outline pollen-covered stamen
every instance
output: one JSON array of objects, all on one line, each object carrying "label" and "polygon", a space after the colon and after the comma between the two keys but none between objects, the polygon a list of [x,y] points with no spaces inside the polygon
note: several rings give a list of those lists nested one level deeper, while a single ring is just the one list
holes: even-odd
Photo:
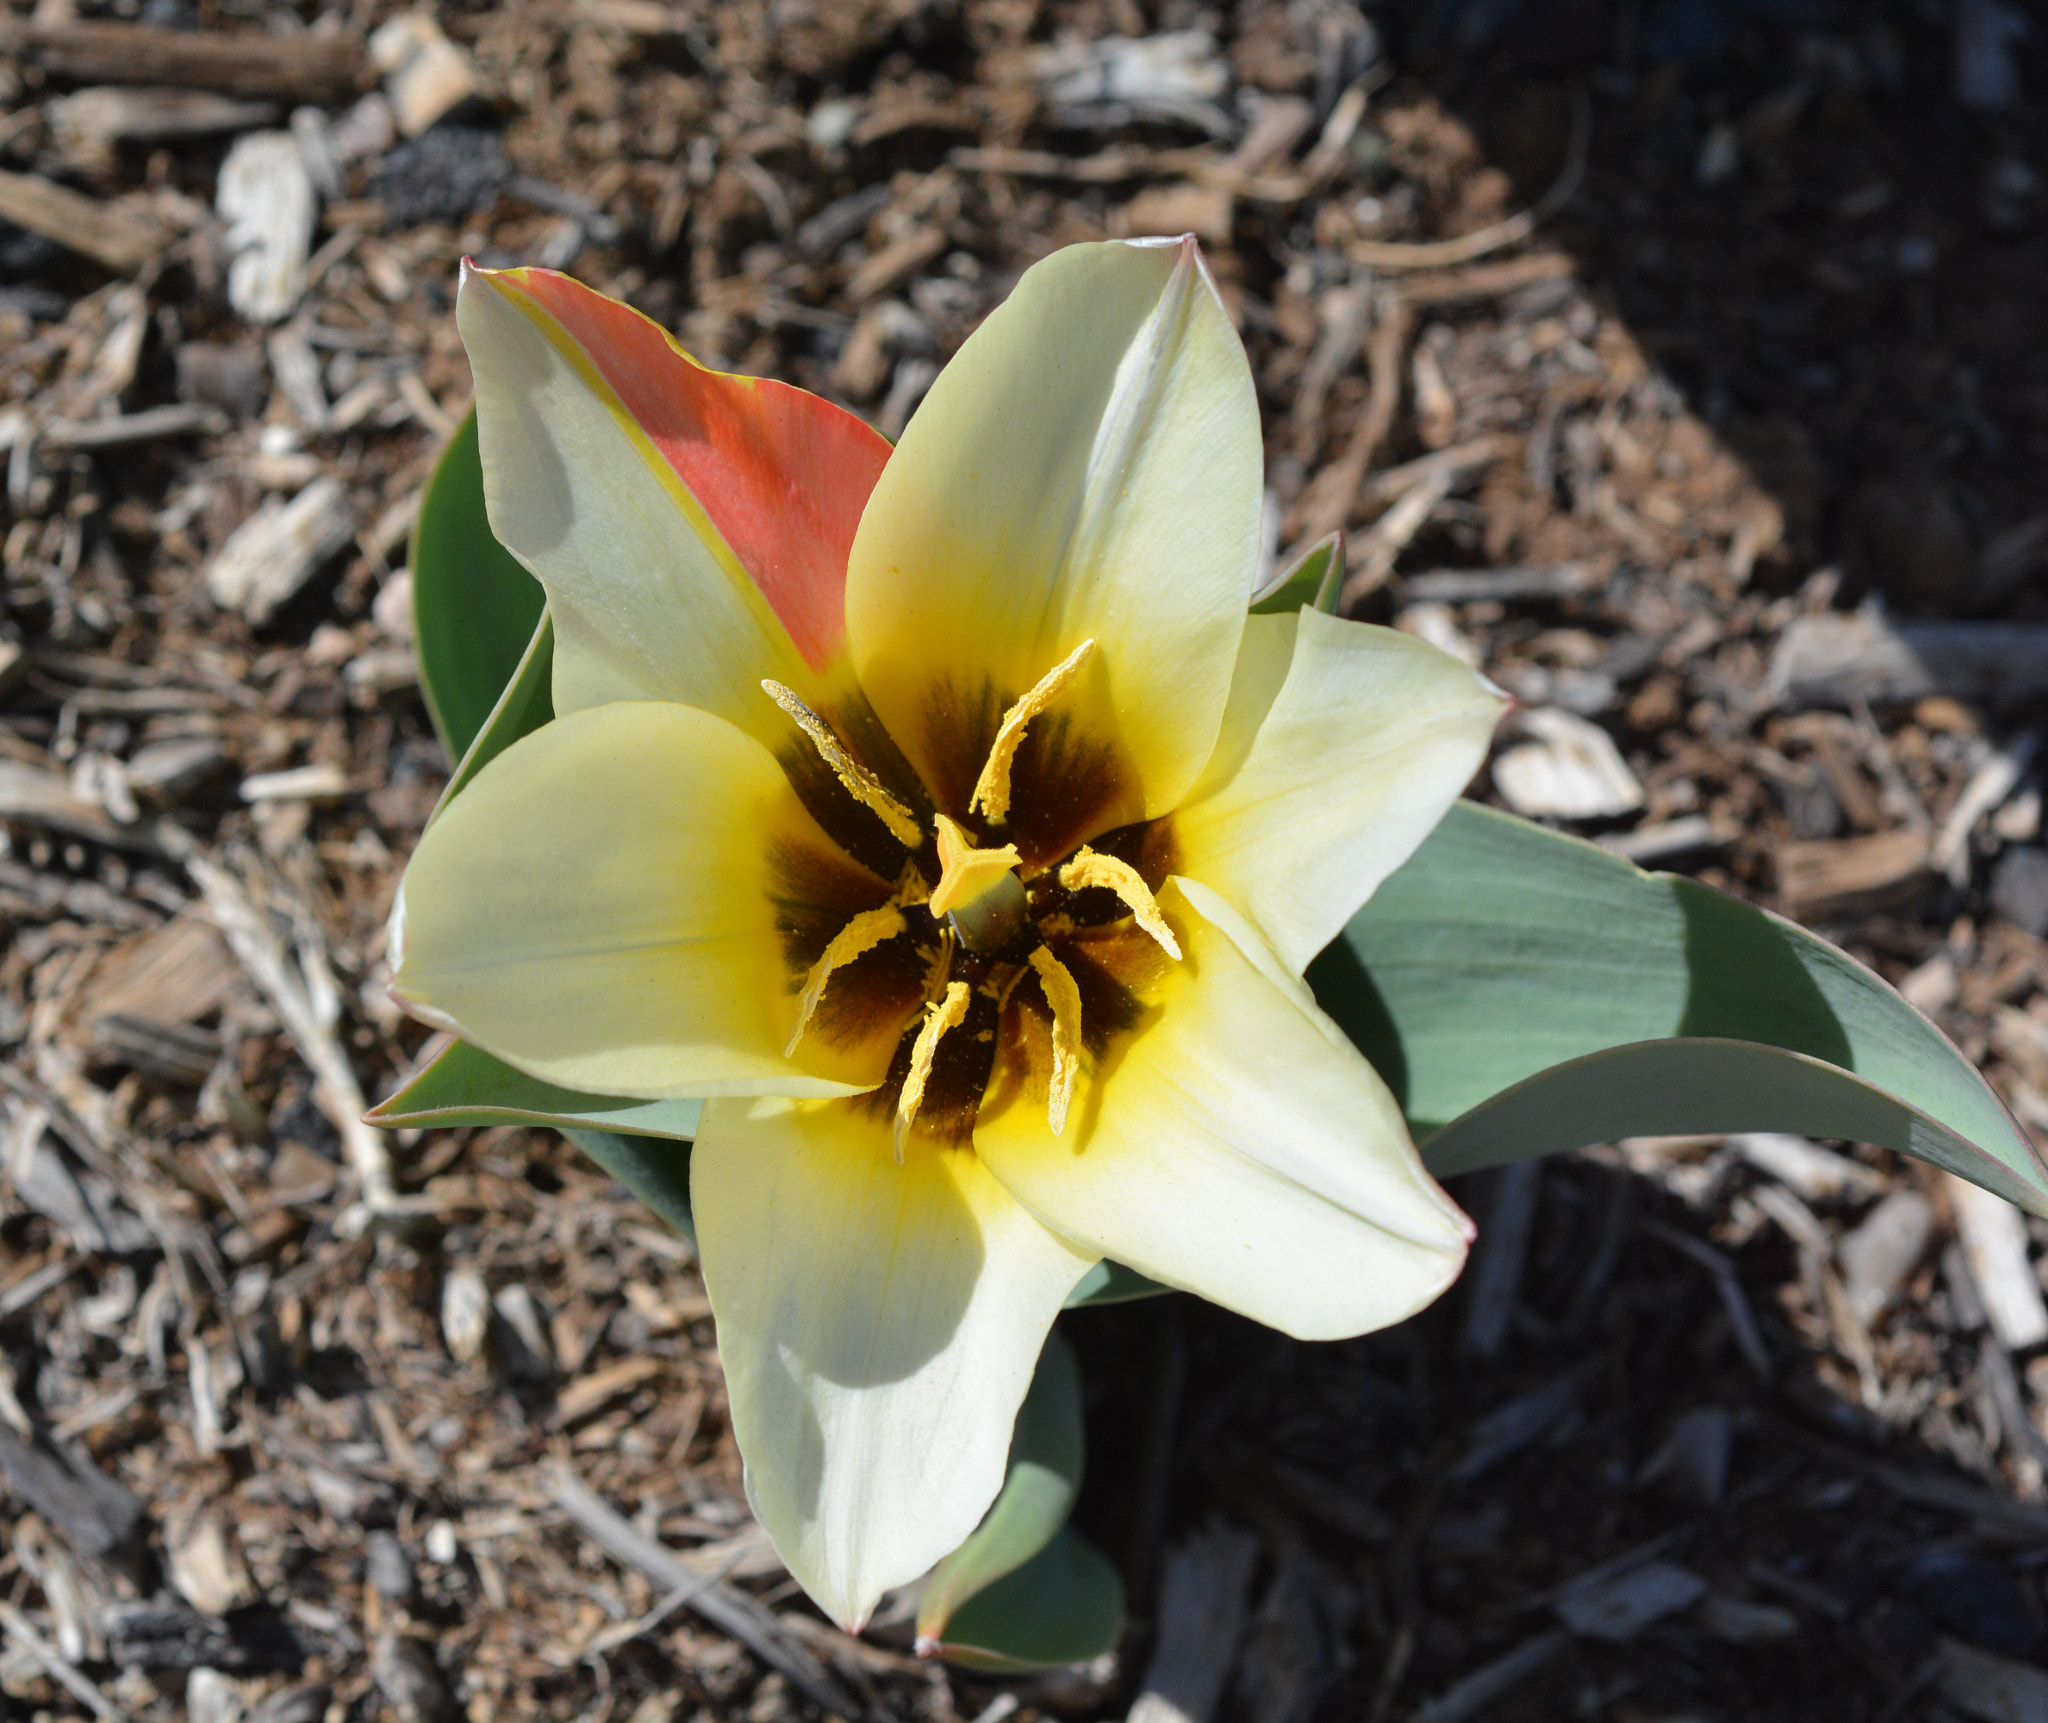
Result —
[{"label": "pollen-covered stamen", "polygon": [[831,728],[788,687],[774,680],[763,680],[761,687],[797,723],[850,794],[877,815],[894,839],[915,851],[922,843],[922,832],[914,815],[880,783],[874,774],[854,759]]},{"label": "pollen-covered stamen", "polygon": [[1055,1137],[1062,1134],[1079,1070],[1082,1005],[1079,989],[1072,975],[1047,947],[1040,945],[1030,953],[1030,964],[1039,976],[1054,1016],[1052,1035],[1053,1064],[1048,1087],[1048,1123]]},{"label": "pollen-covered stamen", "polygon": [[1183,954],[1152,893],[1136,870],[1118,857],[1084,848],[1059,869],[1059,882],[1071,892],[1100,887],[1114,892],[1129,908],[1139,928],[1152,937],[1170,957],[1179,960]]},{"label": "pollen-covered stamen", "polygon": [[907,932],[908,924],[896,905],[892,903],[856,914],[834,937],[810,969],[799,999],[797,1021],[785,1049],[785,1057],[793,1056],[835,970],[848,965],[888,939]]},{"label": "pollen-covered stamen", "polygon": [[930,1005],[913,1044],[909,1069],[900,1092],[894,1124],[894,1159],[899,1166],[903,1162],[906,1143],[930,1078],[940,1039],[965,1019],[972,991],[964,981],[949,982],[942,1000]]},{"label": "pollen-covered stamen", "polygon": [[1010,772],[1029,721],[1043,712],[1068,684],[1094,650],[1095,640],[1086,639],[1065,659],[1059,663],[1005,713],[970,799],[970,809],[999,824],[1007,819],[1011,797]]},{"label": "pollen-covered stamen", "polygon": [[893,902],[902,907],[912,907],[927,902],[931,894],[930,886],[918,866],[916,859],[912,857],[906,861],[898,877],[896,890]]}]

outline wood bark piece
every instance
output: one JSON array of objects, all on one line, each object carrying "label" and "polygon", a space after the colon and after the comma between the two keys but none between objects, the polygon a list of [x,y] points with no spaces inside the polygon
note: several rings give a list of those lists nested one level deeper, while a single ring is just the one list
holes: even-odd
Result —
[{"label": "wood bark piece", "polygon": [[210,31],[177,31],[117,23],[42,22],[0,19],[0,54],[19,59],[54,77],[85,83],[168,85],[242,96],[331,104],[357,93],[365,83],[366,64],[361,40],[347,36],[277,36],[259,32],[225,35]]},{"label": "wood bark piece", "polygon": [[229,223],[227,243],[231,255],[227,287],[230,304],[246,320],[257,323],[276,322],[289,315],[303,294],[317,210],[317,195],[296,139],[288,131],[253,133],[238,140],[222,163],[216,193],[217,212]]},{"label": "wood bark piece", "polygon": [[128,1716],[40,1635],[23,1614],[11,1604],[0,1604],[0,1628],[55,1680],[105,1723],[124,1723]]},{"label": "wood bark piece", "polygon": [[1589,564],[1574,562],[1550,567],[1522,567],[1488,570],[1436,570],[1405,576],[1405,590],[1411,601],[1455,604],[1479,601],[1506,602],[1544,601],[1573,597],[1601,585],[1600,573]]},{"label": "wood bark piece", "polygon": [[1885,1198],[1837,1247],[1848,1298],[1856,1317],[1867,1325],[1892,1301],[1925,1253],[1934,1231],[1934,1216],[1928,1200],[1912,1190],[1902,1189]]},{"label": "wood bark piece", "polygon": [[1497,263],[1479,264],[1403,283],[1402,294],[1415,306],[1438,306],[1482,298],[1502,296],[1539,283],[1569,279],[1577,272],[1574,260],[1565,253],[1541,253]]},{"label": "wood bark piece", "polygon": [[145,932],[159,925],[161,917],[154,911],[113,893],[95,881],[76,879],[63,874],[40,871],[0,857],[0,913],[17,920],[51,920],[65,915],[84,922],[96,922],[122,932]]},{"label": "wood bark piece", "polygon": [[239,611],[253,625],[262,625],[295,596],[321,565],[355,538],[355,515],[342,485],[332,475],[322,475],[286,504],[271,499],[231,534],[205,572],[209,593],[222,607]]},{"label": "wood bark piece", "polygon": [[241,1610],[231,1617],[205,1615],[177,1602],[120,1603],[109,1608],[101,1621],[107,1636],[109,1661],[121,1667],[135,1666],[147,1669],[210,1669],[227,1673],[296,1669],[304,1663],[308,1649],[286,1620],[266,1610]]},{"label": "wood bark piece", "polygon": [[1542,1162],[1528,1159],[1481,1174],[1486,1190],[1483,1222],[1467,1277],[1469,1289],[1459,1335],[1460,1352],[1487,1361],[1500,1355],[1518,1299],[1542,1178]]},{"label": "wood bark piece", "polygon": [[449,40],[428,9],[392,17],[368,38],[370,59],[385,73],[385,90],[401,131],[408,137],[417,136],[453,110],[481,94],[477,72],[468,54]]},{"label": "wood bark piece", "polygon": [[1780,847],[1775,858],[1779,891],[1788,913],[1805,918],[1865,903],[1913,884],[1928,871],[1928,833],[1911,828],[1840,841],[1789,842]]},{"label": "wood bark piece", "polygon": [[44,1216],[62,1230],[76,1249],[87,1254],[127,1255],[148,1249],[156,1242],[150,1228],[122,1200],[112,1183],[92,1170],[75,1167],[42,1137],[44,1118],[33,1113],[19,1135],[38,1139],[17,1152],[9,1181],[16,1200]]},{"label": "wood bark piece", "polygon": [[1244,1634],[1234,1687],[1247,1715],[1266,1723],[1306,1723],[1320,1700],[1353,1666],[1355,1659],[1347,1640],[1358,1600],[1333,1568],[1302,1549],[1282,1557],[1265,1595]]},{"label": "wood bark piece", "polygon": [[1936,1688],[1942,1700],[1975,1723],[2039,1723],[2048,1716],[2048,1675],[2033,1665],[1946,1637],[1941,1643]]},{"label": "wood bark piece", "polygon": [[1554,1376],[1509,1399],[1475,1421],[1468,1432],[1465,1450],[1447,1475],[1453,1483],[1469,1482],[1539,1439],[1576,1408],[1580,1394],[1590,1373],[1582,1364]]},{"label": "wood bark piece", "polygon": [[1250,1584],[1259,1548],[1255,1535],[1218,1521],[1196,1533],[1174,1550],[1168,1560],[1161,1595],[1158,1637],[1139,1696],[1128,1713],[1128,1723],[1208,1723],[1219,1705],[1243,1628]]},{"label": "wood bark piece", "polygon": [[1494,785],[1513,811],[1526,817],[1581,819],[1616,817],[1643,805],[1644,791],[1606,732],[1589,721],[1558,708],[1536,708],[1520,715],[1520,726],[1530,739],[1507,750],[1493,764]]},{"label": "wood bark piece", "polygon": [[1706,1582],[1690,1570],[1667,1561],[1653,1561],[1607,1577],[1593,1585],[1569,1589],[1555,1601],[1554,1610],[1562,1624],[1575,1635],[1611,1643],[1625,1643],[1637,1637],[1644,1629],[1698,1602],[1707,1590]]},{"label": "wood bark piece", "polygon": [[564,1467],[549,1480],[552,1500],[609,1554],[674,1592],[686,1592],[685,1605],[717,1629],[742,1644],[810,1700],[842,1718],[860,1714],[850,1698],[806,1647],[793,1643],[773,1614],[750,1596],[691,1569],[671,1551],[640,1533]]},{"label": "wood bark piece", "polygon": [[151,932],[111,949],[99,962],[81,989],[74,1016],[86,1026],[117,1014],[169,1027],[186,1026],[219,1009],[233,990],[241,972],[217,929],[196,913],[188,910]]},{"label": "wood bark piece", "polygon": [[1993,1333],[2008,1351],[2026,1350],[2048,1339],[2048,1307],[2028,1256],[2028,1237],[2023,1217],[2008,1201],[1949,1173],[1945,1180],[1956,1231]]},{"label": "wood bark piece", "polygon": [[1424,475],[1389,507],[1369,529],[1357,535],[1338,605],[1340,613],[1348,613],[1393,574],[1394,564],[1448,495],[1456,478],[1454,468],[1435,468]]},{"label": "wood bark piece", "polygon": [[1604,834],[1593,840],[1601,847],[1641,866],[1652,866],[1675,857],[1717,847],[1728,840],[1707,815],[1689,815],[1640,827],[1628,833]]},{"label": "wood bark piece", "polygon": [[1727,1145],[1755,1167],[1783,1183],[1808,1202],[1832,1201],[1846,1194],[1857,1197],[1873,1196],[1883,1189],[1884,1179],[1870,1168],[1846,1156],[1824,1148],[1803,1137],[1783,1133],[1755,1132],[1730,1134]]},{"label": "wood bark piece", "polygon": [[1554,1660],[1572,1644],[1569,1635],[1554,1628],[1534,1636],[1475,1671],[1417,1709],[1414,1723],[1462,1723],[1479,1716]]},{"label": "wood bark piece", "polygon": [[403,1212],[418,1200],[397,1195],[384,1133],[362,1121],[368,1105],[335,1028],[341,1002],[317,919],[306,905],[277,889],[267,909],[280,913],[291,928],[295,950],[289,952],[270,915],[261,911],[235,875],[197,852],[188,842],[179,859],[205,898],[207,907],[237,959],[281,1020],[315,1079],[315,1099],[340,1136],[360,1189],[360,1201],[338,1224],[358,1233],[369,1222]]},{"label": "wood bark piece", "polygon": [[96,86],[47,103],[44,112],[61,149],[73,160],[88,165],[111,164],[117,145],[179,141],[262,126],[275,122],[279,111],[274,103],[239,100],[210,92],[175,88]]},{"label": "wood bark piece", "polygon": [[2039,745],[2039,732],[2030,730],[2021,733],[1974,772],[1939,829],[1930,852],[1930,862],[1958,887],[1967,887],[1970,871],[1970,838],[1978,820],[2001,805],[2016,788],[2032,764]]},{"label": "wood bark piece", "polygon": [[129,446],[176,437],[218,433],[227,430],[229,420],[217,408],[198,402],[179,402],[103,419],[52,422],[45,430],[41,440],[50,447],[92,450]]},{"label": "wood bark piece", "polygon": [[1788,625],[1772,657],[1765,692],[1772,704],[1848,706],[1859,700],[1878,703],[1914,700],[1939,694],[2005,708],[2048,696],[2048,625],[2006,622],[1893,623],[1878,614],[1861,612],[1800,617]]},{"label": "wood bark piece", "polygon": [[1343,454],[1314,480],[1296,504],[1287,525],[1291,545],[1288,560],[1324,536],[1349,524],[1374,456],[1391,431],[1401,400],[1404,358],[1414,316],[1404,298],[1388,293],[1381,298],[1376,324],[1366,346],[1370,385],[1367,402]]},{"label": "wood bark piece", "polygon": [[159,847],[147,829],[119,827],[99,804],[74,794],[68,777],[24,761],[0,758],[0,819],[17,819],[76,837],[125,848],[153,852]]},{"label": "wood bark piece", "polygon": [[1592,131],[1591,102],[1581,92],[1575,100],[1567,159],[1558,179],[1532,207],[1468,234],[1449,239],[1421,243],[1357,241],[1349,249],[1354,260],[1374,269],[1392,272],[1431,269],[1469,263],[1524,240],[1571,201],[1584,177]]},{"label": "wood bark piece", "polygon": [[128,274],[156,256],[175,236],[173,230],[143,204],[131,198],[108,203],[92,199],[38,177],[0,171],[0,217],[63,245],[116,274]]},{"label": "wood bark piece", "polygon": [[143,1513],[143,1504],[133,1493],[74,1450],[39,1436],[31,1442],[0,1426],[0,1468],[13,1492],[56,1529],[79,1555],[93,1557],[108,1555],[127,1540]]}]

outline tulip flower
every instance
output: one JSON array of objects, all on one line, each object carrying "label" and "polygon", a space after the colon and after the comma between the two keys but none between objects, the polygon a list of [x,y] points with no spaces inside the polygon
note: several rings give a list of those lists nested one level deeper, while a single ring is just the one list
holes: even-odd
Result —
[{"label": "tulip flower", "polygon": [[491,529],[544,585],[556,632],[554,720],[494,759],[430,826],[407,870],[394,920],[395,992],[412,1011],[531,1075],[583,1092],[706,1099],[690,1172],[701,1258],[752,1504],[796,1579],[848,1629],[969,1535],[1001,1485],[1012,1425],[1049,1327],[1080,1275],[1105,1257],[1303,1338],[1351,1337],[1407,1317],[1456,1278],[1472,1228],[1422,1167],[1388,1087],[1313,1002],[1301,970],[1439,820],[1481,760],[1503,699],[1482,677],[1416,638],[1323,615],[1246,616],[1262,538],[1261,424],[1247,358],[1193,240],[1074,245],[1032,268],[945,368],[894,449],[851,414],[781,383],[705,370],[641,315],[547,271],[464,269],[457,318],[472,363]]}]

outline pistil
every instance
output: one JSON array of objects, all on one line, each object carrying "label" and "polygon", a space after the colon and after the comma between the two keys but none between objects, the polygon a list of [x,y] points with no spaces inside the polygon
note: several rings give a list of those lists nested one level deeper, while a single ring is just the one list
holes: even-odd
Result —
[{"label": "pistil", "polygon": [[1022,859],[1014,844],[987,850],[975,847],[966,831],[944,814],[936,817],[937,851],[942,874],[929,899],[929,909],[934,916],[949,916],[963,944],[974,951],[991,952],[1007,947],[1023,927],[1029,904],[1016,870]]}]

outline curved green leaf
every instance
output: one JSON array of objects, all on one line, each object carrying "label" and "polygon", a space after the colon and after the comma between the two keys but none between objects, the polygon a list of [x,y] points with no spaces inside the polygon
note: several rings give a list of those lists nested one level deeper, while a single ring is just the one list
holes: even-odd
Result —
[{"label": "curved green leaf", "polygon": [[916,1628],[919,1648],[930,1650],[944,1643],[947,1626],[968,1600],[1039,1555],[1065,1524],[1080,1486],[1085,1449],[1078,1364],[1066,1339],[1055,1328],[1048,1336],[1029,1391],[1017,1418],[1005,1484],[977,1530],[934,1569],[921,1598]]},{"label": "curved green leaf", "polygon": [[587,1094],[556,1086],[525,1074],[472,1045],[455,1039],[366,1116],[370,1123],[388,1127],[434,1127],[513,1125],[577,1127],[686,1142],[695,1136],[702,1105],[700,1099],[648,1100]]},{"label": "curved green leaf", "polygon": [[437,816],[483,767],[518,740],[553,720],[551,680],[554,638],[551,618],[544,608],[527,647],[485,721],[462,756],[430,818]]},{"label": "curved green leaf", "polygon": [[1341,531],[1331,533],[1309,548],[1296,562],[1280,572],[1252,598],[1249,609],[1252,614],[1280,614],[1308,607],[1334,614],[1344,580],[1345,566],[1344,538]]},{"label": "curved green leaf", "polygon": [[1099,1549],[1068,1525],[1032,1559],[969,1599],[953,1618],[936,1653],[962,1666],[990,1673],[1015,1674],[1089,1661],[1114,1648],[1122,1634],[1124,1607],[1122,1579]]},{"label": "curved green leaf", "polygon": [[691,1143],[566,1126],[562,1133],[623,1186],[651,1208],[673,1228],[695,1243],[694,1215],[690,1197]]},{"label": "curved green leaf", "polygon": [[475,414],[473,408],[444,450],[424,491],[410,550],[416,647],[423,689],[432,719],[452,762],[464,758],[532,641],[543,604],[542,588],[491,534],[486,514]]},{"label": "curved green leaf", "polygon": [[1929,1023],[1872,973],[1805,929],[1689,880],[1641,871],[1602,849],[1463,801],[1308,970],[1319,1000],[1390,1082],[1435,1172],[1447,1174],[1624,1135],[1774,1129],[1876,1142],[1951,1170],[2037,1212],[2048,1211],[2048,1168],[1973,1066]]},{"label": "curved green leaf", "polygon": [[1172,1289],[1159,1284],[1123,1265],[1105,1260],[1098,1262],[1083,1275],[1069,1294],[1064,1307],[1068,1309],[1119,1304],[1166,1294]]}]

